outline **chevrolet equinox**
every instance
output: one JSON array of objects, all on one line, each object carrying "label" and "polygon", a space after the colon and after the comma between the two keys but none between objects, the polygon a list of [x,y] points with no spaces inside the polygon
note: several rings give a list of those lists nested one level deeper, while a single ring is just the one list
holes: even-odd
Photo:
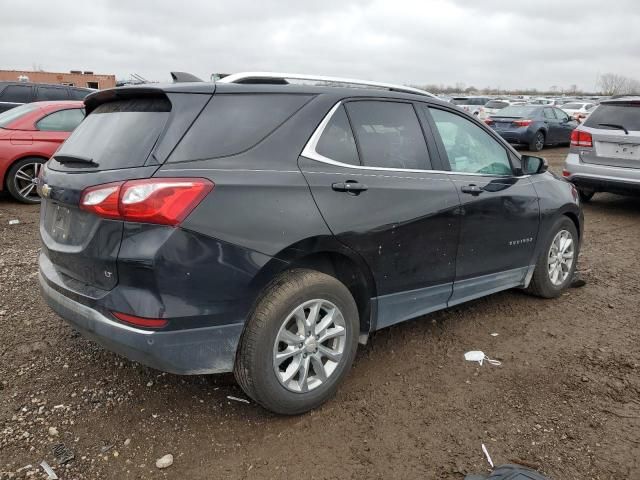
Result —
[{"label": "chevrolet equinox", "polygon": [[178,374],[233,373],[246,394],[264,407],[280,414],[298,414],[316,407],[332,396],[350,369],[359,342],[365,343],[370,332],[496,292],[519,287],[545,298],[558,297],[570,284],[579,253],[583,218],[575,186],[549,172],[543,158],[520,155],[489,127],[455,106],[409,88],[377,84],[363,85],[295,84],[284,77],[234,75],[221,81],[123,87],[93,93],[85,99],[87,117],[46,164],[38,180],[41,204],[39,276],[43,296],[52,309],[86,337],[121,355],[155,368]]}]

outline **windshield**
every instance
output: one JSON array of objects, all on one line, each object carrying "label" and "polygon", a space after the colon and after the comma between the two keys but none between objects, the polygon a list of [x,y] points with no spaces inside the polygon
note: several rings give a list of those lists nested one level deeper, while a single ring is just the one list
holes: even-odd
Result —
[{"label": "windshield", "polygon": [[460,97],[452,99],[452,103],[456,105],[478,105],[482,106],[486,104],[488,100],[488,99],[484,98],[472,97],[467,97],[461,98]]},{"label": "windshield", "polygon": [[19,106],[6,111],[0,114],[0,128],[6,128],[10,124],[24,115],[39,108],[36,104],[31,103]]},{"label": "windshield", "polygon": [[563,105],[562,104],[561,108],[566,109],[580,109],[586,104],[580,103],[568,103]]},{"label": "windshield", "polygon": [[534,106],[515,106],[511,105],[501,110],[497,116],[504,117],[517,117],[515,118],[524,117],[530,117],[536,114],[540,107]]},{"label": "windshield", "polygon": [[631,131],[640,131],[640,103],[623,103],[619,104],[602,104],[590,114],[584,125],[591,128],[602,129],[615,129],[615,127],[610,127],[602,126],[603,123],[613,124],[623,126]]}]

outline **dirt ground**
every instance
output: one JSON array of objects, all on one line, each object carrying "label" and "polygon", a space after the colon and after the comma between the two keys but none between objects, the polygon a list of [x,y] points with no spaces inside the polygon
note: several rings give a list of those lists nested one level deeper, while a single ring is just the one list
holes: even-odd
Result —
[{"label": "dirt ground", "polygon": [[[640,209],[640,200],[601,194],[585,207],[586,229],[580,265],[588,286],[571,290],[558,300],[544,301],[511,290],[378,332],[361,348],[352,372],[334,399],[311,414],[292,418],[275,417],[256,405],[229,400],[227,396],[245,397],[230,375],[182,377],[161,373],[116,356],[81,338],[42,303],[37,285],[38,209],[0,198],[0,478],[46,478],[38,465],[44,458],[62,479],[215,479],[303,478],[308,479],[462,479],[466,473],[486,472],[488,466],[480,447],[484,442],[495,463],[518,462],[537,468],[555,479],[640,479]],[[464,362],[464,351],[479,349],[504,362],[500,367]],[[65,466],[56,465],[51,446],[63,442],[76,456]],[[550,149],[543,152],[558,172],[567,149]],[[171,452],[175,464],[166,470],[157,470],[155,460]],[[19,219],[21,224],[8,226],[9,219]]]}]

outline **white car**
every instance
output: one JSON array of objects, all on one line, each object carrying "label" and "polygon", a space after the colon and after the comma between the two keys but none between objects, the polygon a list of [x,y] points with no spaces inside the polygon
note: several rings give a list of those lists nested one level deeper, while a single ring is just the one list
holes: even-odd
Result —
[{"label": "white car", "polygon": [[511,101],[503,99],[493,99],[486,103],[483,108],[483,112],[478,115],[480,119],[484,119],[490,116],[495,114],[505,107],[512,105]]},{"label": "white car", "polygon": [[560,108],[571,117],[581,122],[582,122],[588,117],[591,112],[597,105],[591,102],[572,102],[562,105]]},{"label": "white car", "polygon": [[471,114],[479,116],[484,113],[484,106],[492,99],[488,97],[474,96],[467,97],[453,97],[450,102]]}]

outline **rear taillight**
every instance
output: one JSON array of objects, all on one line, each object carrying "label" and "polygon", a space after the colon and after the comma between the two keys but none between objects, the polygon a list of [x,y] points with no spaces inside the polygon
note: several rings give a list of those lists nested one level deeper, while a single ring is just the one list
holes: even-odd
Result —
[{"label": "rear taillight", "polygon": [[569,177],[571,174],[568,170],[564,169],[562,171],[562,176],[565,177]]},{"label": "rear taillight", "polygon": [[119,320],[125,323],[139,327],[148,328],[161,328],[165,327],[168,323],[167,319],[163,319],[140,317],[128,314],[117,312],[111,312],[114,317]]},{"label": "rear taillight", "polygon": [[591,148],[593,146],[592,139],[592,135],[588,132],[577,130],[573,130],[571,134],[570,141],[571,146],[582,147],[587,147]]},{"label": "rear taillight", "polygon": [[517,120],[512,122],[514,126],[521,127],[527,126],[531,125],[532,121],[531,119],[524,119],[522,120]]},{"label": "rear taillight", "polygon": [[151,178],[153,179],[134,180],[98,185],[85,189],[81,195],[80,208],[105,218],[118,219],[126,221],[170,225],[177,225],[188,216],[191,212],[213,188],[214,184],[207,179],[193,178]]},{"label": "rear taillight", "polygon": [[488,125],[493,125],[494,123],[495,122],[491,119],[485,119],[484,122]]}]

